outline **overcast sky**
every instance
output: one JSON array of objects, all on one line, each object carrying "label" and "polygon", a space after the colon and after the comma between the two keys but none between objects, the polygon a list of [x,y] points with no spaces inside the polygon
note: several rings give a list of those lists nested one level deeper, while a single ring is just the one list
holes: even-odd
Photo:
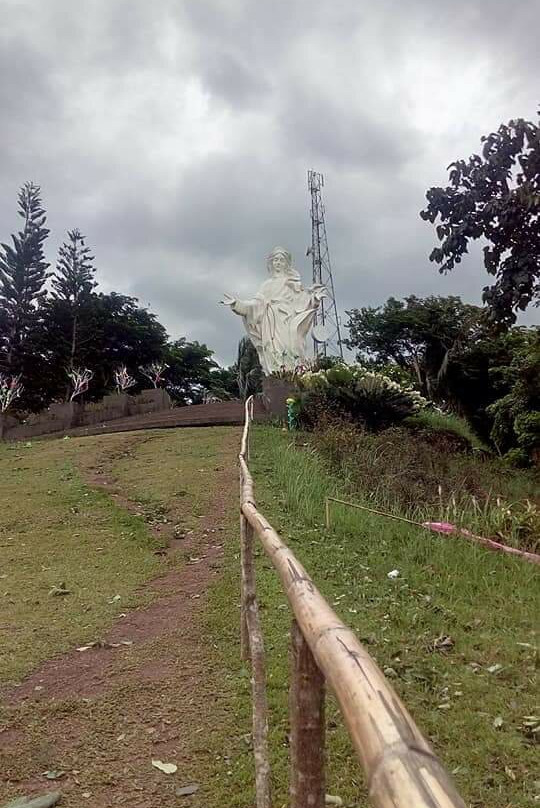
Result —
[{"label": "overcast sky", "polygon": [[[466,300],[478,303],[487,277],[476,254],[448,276],[441,276],[427,258],[435,242],[433,228],[418,217],[428,186],[446,184],[446,165],[479,149],[479,138],[513,116],[535,119],[540,97],[540,0],[438,0],[325,0],[0,0],[0,238],[5,241],[17,226],[15,210],[17,188],[28,178],[41,185],[51,231],[46,252],[52,263],[67,228],[80,227],[95,252],[100,288],[133,295],[155,312],[174,338],[182,336],[208,343],[223,363],[233,361],[242,321],[218,303],[224,291],[241,296],[254,291],[265,276],[265,256],[276,243],[290,249],[306,282],[311,269],[305,254],[311,236],[306,172],[310,167],[324,173],[328,234],[339,308],[381,304],[391,295],[459,294]],[[539,309],[532,309],[525,321],[539,322]]]}]

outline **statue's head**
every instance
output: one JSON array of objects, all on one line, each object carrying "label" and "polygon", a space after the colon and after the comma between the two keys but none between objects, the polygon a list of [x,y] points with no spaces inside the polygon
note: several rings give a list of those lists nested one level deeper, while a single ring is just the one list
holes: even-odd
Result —
[{"label": "statue's head", "polygon": [[267,257],[267,268],[270,275],[275,276],[283,275],[293,277],[296,279],[299,277],[297,272],[292,265],[292,255],[286,249],[279,247],[275,247]]}]

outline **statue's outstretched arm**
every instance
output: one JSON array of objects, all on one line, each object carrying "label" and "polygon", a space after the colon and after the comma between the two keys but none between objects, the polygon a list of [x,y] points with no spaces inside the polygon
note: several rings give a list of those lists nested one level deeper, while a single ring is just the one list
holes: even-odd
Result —
[{"label": "statue's outstretched arm", "polygon": [[239,300],[235,298],[228,294],[224,294],[223,300],[220,302],[223,304],[230,307],[233,312],[241,316],[247,316],[250,312],[254,301],[246,300]]}]

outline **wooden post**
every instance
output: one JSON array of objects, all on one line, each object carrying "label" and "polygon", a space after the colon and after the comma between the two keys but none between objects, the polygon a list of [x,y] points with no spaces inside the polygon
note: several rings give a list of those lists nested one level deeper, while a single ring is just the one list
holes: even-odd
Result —
[{"label": "wooden post", "polygon": [[252,729],[256,786],[256,808],[271,808],[271,780],[268,738],[268,708],[266,690],[266,671],[264,645],[256,596],[256,586],[254,548],[254,530],[244,516],[244,564],[243,568],[245,603],[245,617],[247,630],[249,653],[252,668],[251,677],[253,712]]},{"label": "wooden post", "polygon": [[289,695],[290,737],[290,808],[324,808],[325,801],[325,680],[295,619],[291,627],[291,677]]},{"label": "wooden post", "polygon": [[326,498],[325,503],[325,518],[326,528],[330,530],[330,502],[329,498]]},{"label": "wooden post", "polygon": [[248,565],[247,554],[249,550],[253,551],[252,545],[249,549],[246,545],[246,530],[247,520],[241,512],[240,517],[240,550],[241,572],[241,619],[240,623],[241,635],[241,657],[244,662],[248,661],[250,657],[249,636],[247,620],[247,569]]}]

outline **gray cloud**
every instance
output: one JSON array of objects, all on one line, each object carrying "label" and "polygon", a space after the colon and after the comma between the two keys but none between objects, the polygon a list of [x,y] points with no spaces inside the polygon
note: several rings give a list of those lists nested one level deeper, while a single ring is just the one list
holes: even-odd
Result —
[{"label": "gray cloud", "polygon": [[[277,242],[290,247],[306,280],[310,272],[305,250],[310,237],[306,169],[324,171],[329,238],[340,308],[382,303],[389,295],[453,293],[477,302],[488,279],[476,249],[454,274],[442,278],[427,257],[435,241],[433,229],[418,218],[427,186],[446,183],[445,165],[478,149],[480,136],[511,117],[536,115],[540,53],[536,41],[540,15],[538,4],[518,0],[508,15],[507,4],[496,0],[460,0],[445,7],[422,0],[383,0],[369,7],[351,0],[336,4],[296,0],[256,3],[245,0],[92,0],[82,6],[63,0],[4,0],[0,47],[0,148],[0,236],[4,241],[16,227],[16,189],[28,178],[41,184],[52,233],[47,248],[51,262],[67,228],[80,227],[95,251],[102,288],[133,294],[155,311],[174,337],[184,335],[207,342],[224,362],[233,359],[242,324],[217,302],[223,291],[247,293],[264,277],[266,252]],[[531,310],[526,320],[538,322],[538,310]]]}]

